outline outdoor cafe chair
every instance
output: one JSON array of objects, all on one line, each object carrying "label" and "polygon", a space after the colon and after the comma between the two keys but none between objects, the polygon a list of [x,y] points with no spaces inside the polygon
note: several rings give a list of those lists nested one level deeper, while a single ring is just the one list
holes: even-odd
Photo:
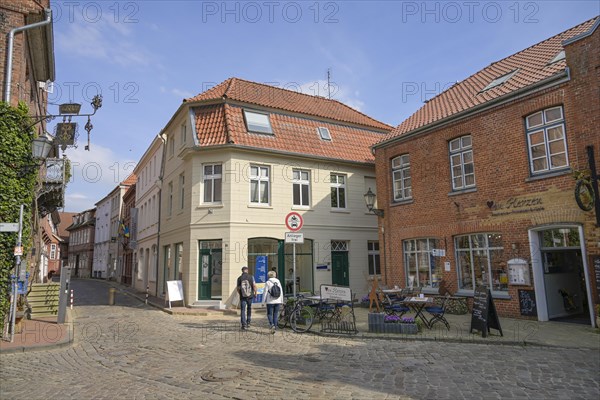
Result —
[{"label": "outdoor cafe chair", "polygon": [[385,313],[389,315],[396,315],[400,317],[411,310],[409,307],[403,304],[399,303],[399,301],[403,300],[403,297],[391,297],[394,295],[384,295],[383,308]]},{"label": "outdoor cafe chair", "polygon": [[429,313],[433,317],[429,321],[429,327],[431,328],[435,322],[443,322],[447,329],[450,330],[450,326],[448,322],[444,316],[446,309],[447,304],[451,296],[447,293],[442,302],[440,306],[437,305],[433,306],[425,307],[425,311]]}]

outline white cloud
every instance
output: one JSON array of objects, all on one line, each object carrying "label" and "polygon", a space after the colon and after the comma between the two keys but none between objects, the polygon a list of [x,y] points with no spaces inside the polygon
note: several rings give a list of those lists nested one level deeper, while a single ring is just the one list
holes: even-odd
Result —
[{"label": "white cloud", "polygon": [[190,92],[185,90],[181,90],[176,88],[172,88],[170,92],[176,96],[180,98],[190,98],[194,96],[194,94]]},{"label": "white cloud", "polygon": [[116,23],[109,18],[103,18],[97,22],[75,21],[68,24],[66,28],[56,30],[55,35],[56,48],[69,56],[85,57],[85,58],[101,60],[126,67],[134,65],[148,65],[152,58],[150,53],[141,48],[139,44],[133,39],[131,29],[122,23]]},{"label": "white cloud", "polygon": [[80,211],[93,207],[96,203],[107,195],[121,182],[131,174],[136,164],[134,160],[128,159],[120,156],[110,149],[94,143],[90,151],[84,150],[82,145],[78,148],[69,148],[66,153],[71,162],[72,170],[72,177],[67,186],[66,201],[66,209],[72,211]]}]

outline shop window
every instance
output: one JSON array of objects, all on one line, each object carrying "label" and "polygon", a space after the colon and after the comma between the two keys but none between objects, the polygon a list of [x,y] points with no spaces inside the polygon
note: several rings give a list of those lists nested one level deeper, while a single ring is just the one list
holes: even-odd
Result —
[{"label": "shop window", "polygon": [[431,238],[423,238],[421,239],[412,239],[403,241],[404,259],[406,282],[406,286],[434,288],[438,286],[442,273],[441,268],[441,264],[436,257],[432,256],[432,250],[438,248],[438,240]]},{"label": "shop window", "polygon": [[507,275],[507,265],[504,259],[504,254],[502,238],[502,234],[492,233],[469,235],[455,237],[456,258],[459,283],[459,289],[464,290],[474,290],[476,286],[484,286],[488,287],[493,291],[508,292]]}]

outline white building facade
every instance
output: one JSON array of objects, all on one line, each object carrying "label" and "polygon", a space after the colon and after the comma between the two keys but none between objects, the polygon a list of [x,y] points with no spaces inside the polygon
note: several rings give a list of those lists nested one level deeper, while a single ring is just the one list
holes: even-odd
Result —
[{"label": "white building facade", "polygon": [[366,211],[364,195],[369,189],[376,191],[374,162],[369,146],[381,139],[390,127],[336,101],[302,94],[233,78],[184,103],[161,133],[165,140],[164,176],[162,180],[158,285],[158,295],[165,295],[167,280],[182,280],[186,304],[222,306],[235,288],[237,278],[246,264],[253,274],[259,264],[277,272],[286,292],[291,292],[294,284],[291,269],[294,263],[292,245],[284,243],[287,214],[295,211],[303,217],[304,243],[296,245],[296,290],[304,292],[319,292],[321,283],[348,286],[359,295],[367,293],[372,276],[379,274],[379,247],[376,216]]},{"label": "white building facade", "polygon": [[136,264],[134,270],[133,286],[138,290],[143,291],[147,289],[150,293],[157,294],[158,251],[160,195],[160,181],[163,151],[163,140],[157,136],[153,141],[136,166],[134,173],[138,178],[136,192],[136,211],[131,214],[131,234],[136,236],[132,239],[135,243]]},{"label": "white building facade", "polygon": [[95,204],[96,206],[95,240],[94,245],[94,253],[92,273],[92,278],[101,278],[106,279],[108,276],[108,259],[110,238],[110,217],[111,207],[110,198],[107,196]]}]

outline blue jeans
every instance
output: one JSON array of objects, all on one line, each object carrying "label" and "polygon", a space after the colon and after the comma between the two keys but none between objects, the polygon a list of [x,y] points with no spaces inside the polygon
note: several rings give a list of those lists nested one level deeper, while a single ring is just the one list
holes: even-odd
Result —
[{"label": "blue jeans", "polygon": [[277,327],[279,310],[280,308],[280,304],[267,304],[267,314],[270,327],[271,326]]},{"label": "blue jeans", "polygon": [[241,309],[241,323],[242,327],[247,327],[247,325],[251,323],[252,305],[253,298],[252,297],[250,298],[242,298],[240,299]]}]

